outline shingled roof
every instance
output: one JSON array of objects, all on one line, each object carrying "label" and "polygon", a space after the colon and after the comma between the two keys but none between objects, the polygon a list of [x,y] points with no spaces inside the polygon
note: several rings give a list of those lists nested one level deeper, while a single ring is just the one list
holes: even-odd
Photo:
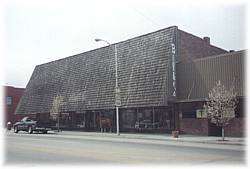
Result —
[{"label": "shingled roof", "polygon": [[[115,85],[115,74],[114,45],[117,47],[118,65],[118,82],[121,92],[121,108],[134,107],[161,106],[167,106],[170,98],[172,98],[173,88],[172,57],[172,43],[177,47],[175,56],[178,60],[178,53],[183,53],[187,54],[191,50],[190,46],[179,45],[184,47],[179,52],[178,44],[186,41],[183,34],[183,38],[178,35],[178,28],[174,26],[137,37],[108,46],[44,64],[36,66],[24,93],[16,110],[16,114],[28,113],[49,112],[52,106],[53,100],[56,95],[60,95],[64,97],[64,102],[63,111],[73,111],[80,112],[84,110],[111,109],[115,107],[114,93]],[[224,53],[227,51],[212,47],[208,44],[204,44],[201,49],[213,50],[217,53]],[[204,43],[201,38],[196,42],[200,42]],[[198,53],[201,57],[202,52]],[[198,45],[195,50],[199,49]]]}]

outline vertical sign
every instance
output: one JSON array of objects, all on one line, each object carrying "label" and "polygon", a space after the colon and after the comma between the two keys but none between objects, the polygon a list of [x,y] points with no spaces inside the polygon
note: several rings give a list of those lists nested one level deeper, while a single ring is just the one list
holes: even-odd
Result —
[{"label": "vertical sign", "polygon": [[173,87],[173,91],[172,95],[175,96],[176,96],[176,65],[175,56],[176,50],[175,45],[173,42],[171,45],[172,60],[172,75],[173,85],[172,83]]}]

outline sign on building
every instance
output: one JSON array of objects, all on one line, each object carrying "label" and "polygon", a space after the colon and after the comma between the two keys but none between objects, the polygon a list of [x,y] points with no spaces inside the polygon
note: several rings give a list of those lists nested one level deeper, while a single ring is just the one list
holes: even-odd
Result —
[{"label": "sign on building", "polygon": [[117,106],[121,106],[121,100],[120,91],[119,87],[117,87],[115,93],[115,105]]},{"label": "sign on building", "polygon": [[173,85],[172,83],[173,87],[173,91],[172,95],[175,96],[176,96],[176,66],[175,68],[176,64],[175,66],[176,63],[175,58],[176,48],[175,50],[175,45],[173,42],[171,45],[172,51],[171,49],[172,53],[172,75]]}]

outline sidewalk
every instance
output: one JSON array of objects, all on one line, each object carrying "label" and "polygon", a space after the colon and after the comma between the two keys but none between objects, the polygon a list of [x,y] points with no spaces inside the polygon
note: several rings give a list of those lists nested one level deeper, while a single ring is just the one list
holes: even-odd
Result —
[{"label": "sidewalk", "polygon": [[151,134],[131,133],[120,133],[119,137],[116,133],[109,133],[93,132],[89,132],[71,131],[62,131],[62,133],[57,134],[70,135],[88,136],[99,137],[120,138],[132,139],[136,139],[155,140],[159,140],[164,141],[164,140],[176,142],[185,142],[198,143],[217,144],[236,145],[245,146],[246,144],[246,139],[248,138],[242,137],[243,138],[233,137],[225,137],[225,141],[221,141],[222,137],[206,136],[186,135],[185,134],[179,135],[179,138],[173,138],[171,134]]}]

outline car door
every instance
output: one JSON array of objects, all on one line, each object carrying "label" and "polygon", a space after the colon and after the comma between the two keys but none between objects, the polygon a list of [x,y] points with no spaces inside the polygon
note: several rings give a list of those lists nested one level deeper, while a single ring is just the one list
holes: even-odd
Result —
[{"label": "car door", "polygon": [[21,130],[25,130],[25,123],[23,119],[19,122],[18,127],[18,129]]},{"label": "car door", "polygon": [[21,130],[28,130],[28,121],[30,121],[30,119],[26,117],[24,118],[20,121],[19,128]]},{"label": "car door", "polygon": [[24,130],[28,130],[28,127],[31,125],[32,121],[30,118],[26,118],[23,124],[23,128]]}]

